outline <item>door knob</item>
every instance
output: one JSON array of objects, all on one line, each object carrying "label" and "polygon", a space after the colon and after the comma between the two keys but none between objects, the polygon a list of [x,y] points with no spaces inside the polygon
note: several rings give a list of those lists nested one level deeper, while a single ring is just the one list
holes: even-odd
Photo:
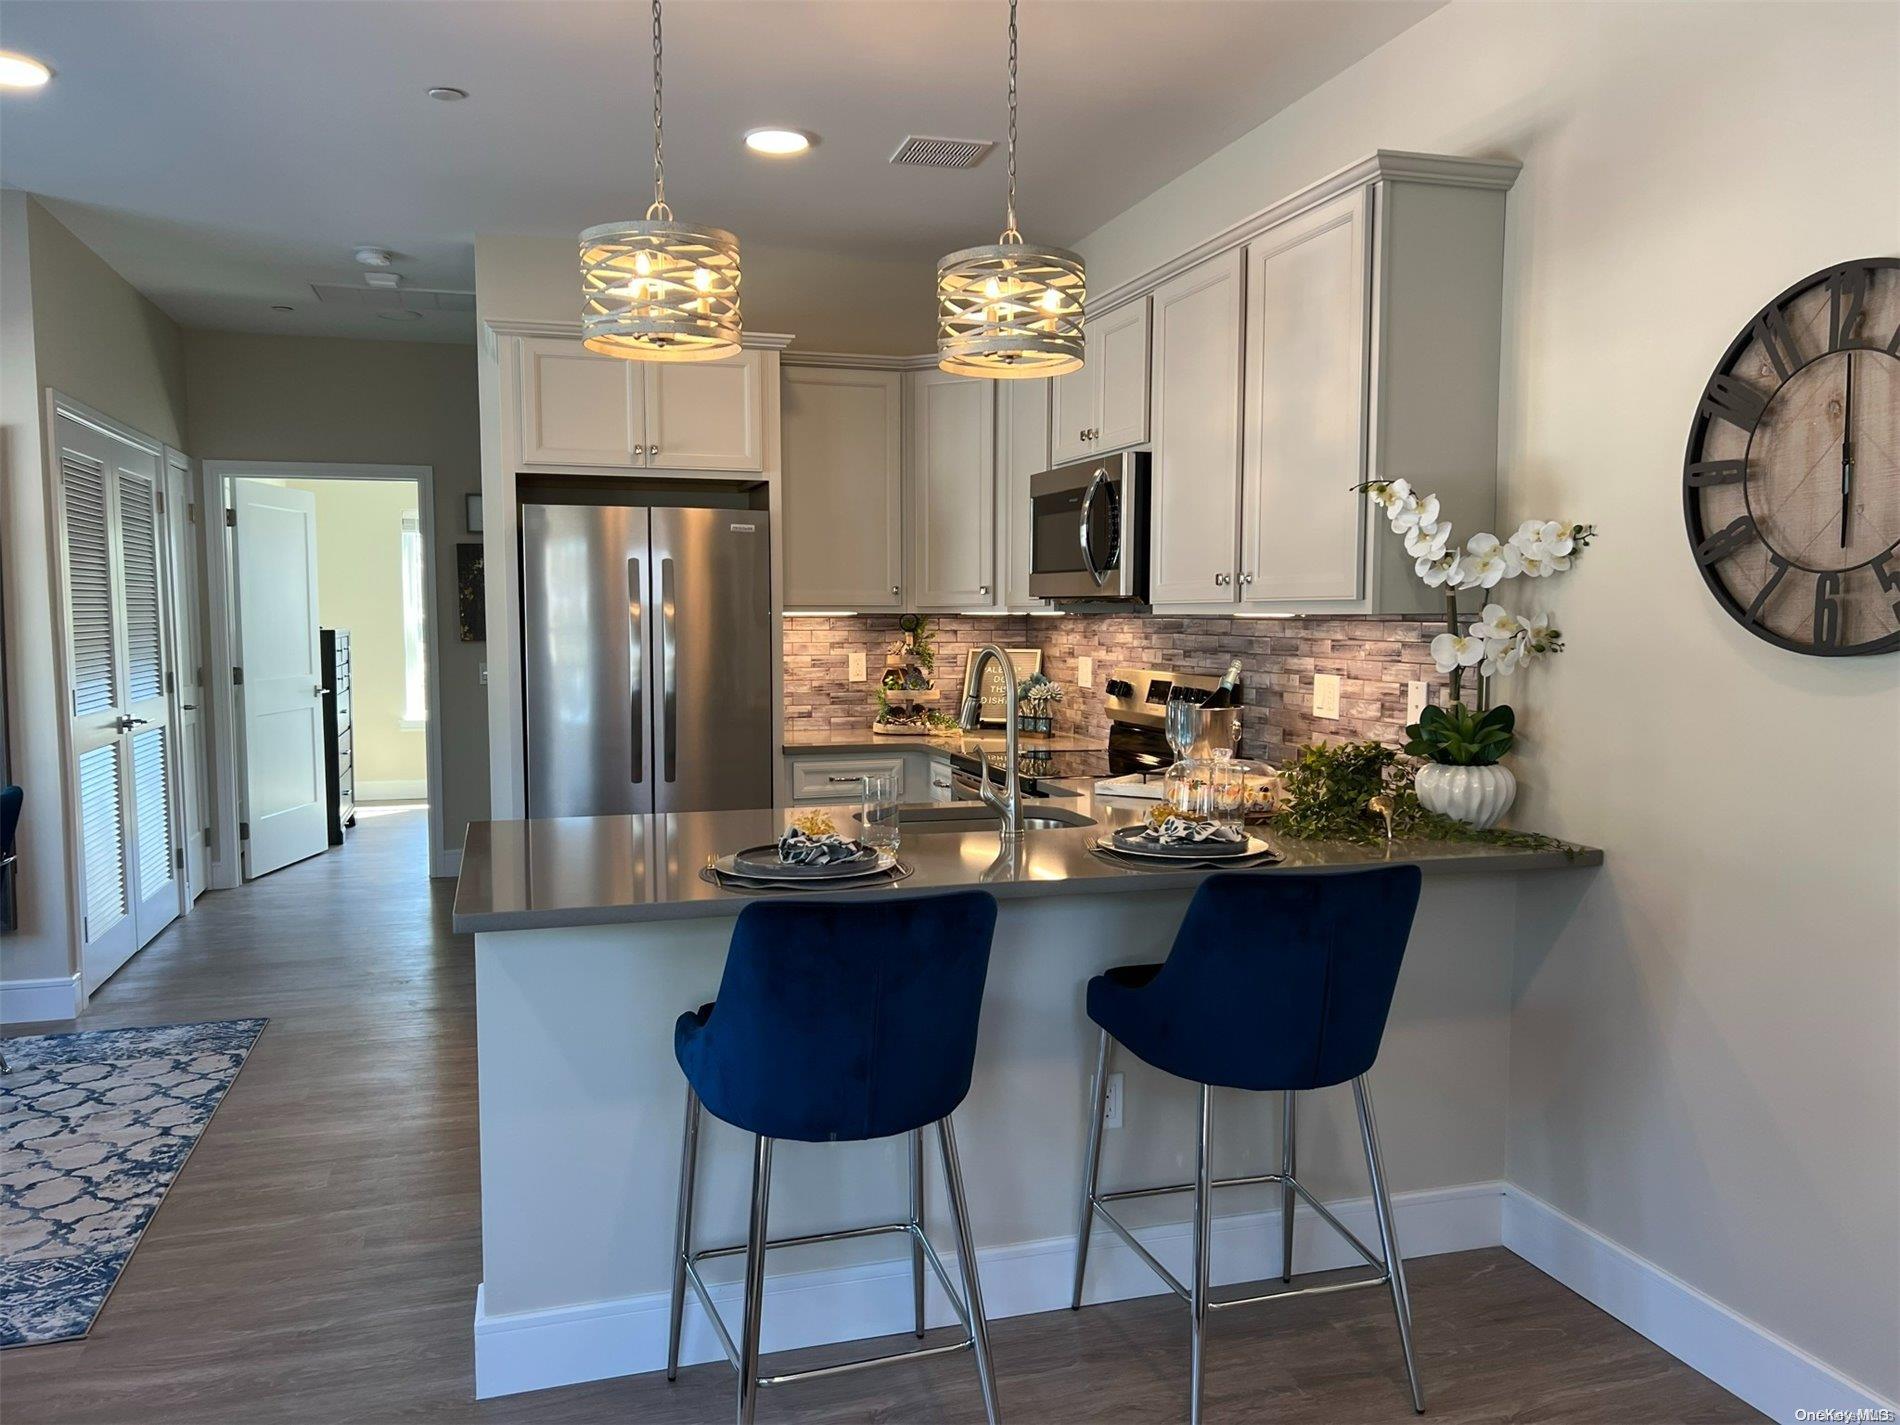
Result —
[{"label": "door knob", "polygon": [[315,688],[315,695],[322,696],[330,693],[331,689],[318,684]]}]

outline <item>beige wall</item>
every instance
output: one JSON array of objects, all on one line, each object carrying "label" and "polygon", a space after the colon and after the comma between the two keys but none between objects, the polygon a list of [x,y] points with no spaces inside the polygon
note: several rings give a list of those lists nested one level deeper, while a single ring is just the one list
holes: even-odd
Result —
[{"label": "beige wall", "polygon": [[435,581],[442,635],[440,653],[443,833],[447,847],[459,850],[467,821],[488,815],[486,697],[479,678],[487,645],[460,642],[456,632],[455,544],[476,539],[466,532],[464,496],[480,489],[479,423],[474,349],[467,346],[246,335],[192,330],[184,334],[193,454],[203,459],[428,465],[435,472]]},{"label": "beige wall", "polygon": [[[854,258],[832,253],[770,246],[746,240],[742,233],[744,323],[750,331],[793,334],[793,350],[909,355],[932,350],[935,340],[935,262]],[[576,243],[570,238],[484,235],[476,241],[477,290],[481,320],[580,322],[579,283]]]},{"label": "beige wall", "polygon": [[418,512],[418,488],[413,481],[315,480],[288,479],[283,484],[312,493],[316,501],[320,622],[325,626],[350,631],[354,773],[359,801],[403,799],[393,782],[418,786],[426,780],[426,735],[423,725],[405,726],[402,718],[405,696],[400,548],[403,517]]},{"label": "beige wall", "polygon": [[1560,614],[1571,650],[1508,693],[1528,734],[1515,760],[1523,786],[1519,821],[1605,846],[1609,864],[1571,896],[1522,894],[1520,951],[1512,1051],[1511,1179],[1890,1398],[1900,1394],[1900,958],[1900,738],[1900,658],[1804,659],[1752,638],[1720,611],[1700,583],[1683,532],[1679,485],[1684,439],[1699,390],[1731,338],[1762,304],[1801,276],[1842,258],[1900,252],[1900,127],[1872,96],[1892,93],[1900,7],[1851,4],[1455,4],[1439,12],[1083,241],[1093,289],[1104,290],[1376,147],[1519,158],[1525,169],[1509,200],[1501,455],[1505,523],[1533,515],[1594,521],[1603,538],[1574,573],[1537,590]]}]

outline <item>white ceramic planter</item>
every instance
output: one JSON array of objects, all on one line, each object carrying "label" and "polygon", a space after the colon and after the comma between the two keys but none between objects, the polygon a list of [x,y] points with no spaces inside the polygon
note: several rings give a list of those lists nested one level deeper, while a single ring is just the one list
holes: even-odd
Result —
[{"label": "white ceramic planter", "polygon": [[1514,801],[1516,786],[1514,775],[1503,765],[1473,766],[1454,766],[1429,764],[1416,771],[1415,788],[1420,804],[1429,810],[1468,824],[1478,829],[1488,829],[1502,817]]}]

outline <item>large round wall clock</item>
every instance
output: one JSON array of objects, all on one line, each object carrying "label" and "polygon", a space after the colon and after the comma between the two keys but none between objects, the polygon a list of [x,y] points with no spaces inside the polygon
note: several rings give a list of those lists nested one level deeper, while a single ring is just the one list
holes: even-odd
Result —
[{"label": "large round wall clock", "polygon": [[1871,258],[1829,268],[1794,285],[1763,308],[1731,344],[1703,391],[1691,424],[1683,480],[1685,521],[1695,558],[1708,587],[1729,614],[1755,635],[1792,652],[1820,655],[1874,654],[1900,648],[1900,258]]}]

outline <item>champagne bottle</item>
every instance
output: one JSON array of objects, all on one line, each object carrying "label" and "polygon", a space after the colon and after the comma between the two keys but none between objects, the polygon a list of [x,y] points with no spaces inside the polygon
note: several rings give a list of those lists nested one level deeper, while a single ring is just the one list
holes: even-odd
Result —
[{"label": "champagne bottle", "polygon": [[1202,706],[1210,710],[1234,707],[1238,700],[1238,686],[1242,665],[1240,657],[1236,656],[1231,661],[1218,687],[1209,694]]}]

